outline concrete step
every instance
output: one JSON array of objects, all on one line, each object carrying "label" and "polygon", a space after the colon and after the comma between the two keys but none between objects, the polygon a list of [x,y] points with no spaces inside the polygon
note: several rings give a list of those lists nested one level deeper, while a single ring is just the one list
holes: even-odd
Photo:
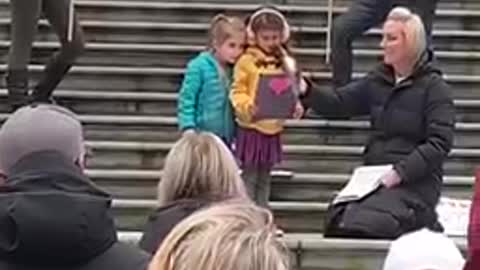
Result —
[{"label": "concrete step", "polygon": [[[293,269],[304,270],[346,270],[381,269],[391,241],[385,240],[369,240],[347,239],[324,238],[322,234],[308,233],[286,233],[282,238],[291,251],[292,259],[291,261]],[[137,244],[141,236],[141,232],[133,232],[119,231],[119,240],[133,244]],[[459,248],[466,254],[466,238],[452,238]]]},{"label": "concrete step", "polygon": [[[327,204],[323,203],[307,202],[271,202],[270,206],[275,215],[276,223],[281,229],[287,232],[321,232],[323,229],[323,221]],[[157,200],[152,200],[114,199],[112,212],[116,219],[116,225],[118,230],[135,231],[142,230],[149,215],[157,205]]]},{"label": "concrete step", "polygon": [[[59,87],[62,89],[116,91],[145,91],[160,92],[164,93],[169,92],[177,92],[182,79],[184,68],[146,67],[110,66],[74,66]],[[477,89],[480,83],[480,77],[467,75],[451,75],[449,74],[444,76],[454,89],[453,94],[455,98],[480,99]],[[319,87],[330,88],[331,72],[313,71],[310,74],[313,80],[318,83]],[[33,79],[35,80],[43,69],[43,65],[32,65],[28,68],[33,72]],[[6,65],[0,65],[0,75],[5,72]],[[354,73],[353,77],[358,78],[364,75],[364,73]],[[0,86],[5,88],[5,83],[1,79]]]},{"label": "concrete step", "polygon": [[[283,142],[287,144],[304,144],[313,145],[317,144],[336,145],[359,145],[363,144],[367,141],[369,134],[368,128],[364,128],[361,121],[347,121],[343,122],[333,121],[309,120],[303,120],[299,123],[311,123],[311,125],[307,125],[300,127],[293,121],[289,123],[282,137]],[[142,122],[130,122],[128,120],[124,120],[112,118],[115,122],[106,123],[92,122],[86,125],[87,137],[96,140],[107,140],[111,138],[127,141],[162,142],[174,142],[179,136],[178,128],[175,120],[171,120],[171,118],[159,119],[158,124],[142,124]],[[480,143],[478,140],[478,130],[479,124],[477,123],[466,124],[459,123],[455,136],[454,146],[461,148],[480,147]],[[359,123],[361,127],[351,127]]]},{"label": "concrete step", "polygon": [[[163,158],[170,148],[174,140],[178,138],[175,118],[130,116],[88,115],[83,115],[79,118],[84,122],[91,147],[100,155],[91,162],[99,166],[115,166],[120,165],[130,168],[137,165],[145,169],[152,168],[160,168],[163,163]],[[286,155],[284,167],[297,172],[294,168],[301,168],[308,171],[308,166],[311,161],[313,165],[323,165],[319,167],[311,166],[316,172],[336,172],[336,169],[344,170],[344,165],[348,164],[350,169],[355,165],[359,163],[362,152],[362,147],[352,144],[352,140],[362,141],[355,135],[355,127],[367,133],[368,123],[361,121],[345,121],[293,120],[287,122],[286,140],[285,151]],[[476,161],[480,156],[480,147],[476,143],[475,148],[471,147],[475,141],[475,134],[480,127],[478,123],[457,123],[457,129],[461,135],[466,130],[465,140],[457,140],[458,144],[471,143],[470,147],[456,147],[451,154],[447,168],[470,176]],[[305,139],[297,129],[315,130],[320,128],[332,130],[327,136],[338,137],[340,127],[354,131],[351,135],[343,134],[345,140],[344,144],[322,144],[322,137],[310,137],[310,144],[305,144]],[[0,119],[5,119],[8,115],[2,114]],[[123,130],[127,135],[118,136]],[[119,164],[111,163],[115,159]],[[321,171],[329,167],[330,171]],[[115,156],[114,153],[126,155]],[[348,144],[348,136],[350,136],[350,144]],[[156,132],[160,132],[156,135],[151,135]],[[153,129],[146,133],[142,132]],[[319,134],[323,134],[320,129]]]},{"label": "concrete step", "polygon": [[[335,195],[347,182],[350,176],[349,174],[306,173],[276,170],[272,174],[272,189],[271,200],[283,202],[329,202]],[[110,169],[90,169],[86,172],[97,184],[112,194],[115,198],[132,199],[155,199],[157,195],[156,187],[162,175],[161,170],[132,170]],[[445,176],[443,196],[461,199],[470,199],[472,196],[472,188],[474,181],[473,176]]]},{"label": "concrete step", "polygon": [[[165,22],[133,21],[117,21],[101,20],[100,17],[95,20],[84,20],[80,22],[86,33],[87,40],[91,41],[117,43],[125,42],[130,43],[135,42],[165,44],[202,45],[206,43],[207,37],[206,33],[209,25],[205,23],[183,23]],[[478,40],[480,37],[480,31],[474,29],[472,30],[466,29],[443,29],[434,31],[434,45],[437,50],[450,50],[454,51],[459,50],[474,51],[479,50]],[[325,48],[325,37],[327,30],[324,26],[292,26],[294,45],[300,47],[321,48]],[[358,40],[355,44],[355,48],[378,48],[380,41],[381,33],[380,29],[376,28],[368,32],[365,37]],[[41,20],[40,24],[38,40],[46,41],[47,40],[52,41],[57,38],[49,28],[46,21]],[[0,18],[0,40],[9,40],[10,18]]]},{"label": "concrete step", "polygon": [[[188,23],[192,22],[199,23],[209,23],[212,17],[221,12],[242,17],[246,17],[259,7],[259,4],[206,3],[193,3],[171,2],[161,3],[138,1],[133,2],[129,1],[84,1],[77,3],[77,10],[79,10],[81,20],[94,20],[99,18],[117,21],[129,20],[132,21],[148,21],[159,22],[157,21]],[[311,6],[305,5],[301,6],[293,5],[277,5],[280,10],[285,14],[292,25],[311,26],[326,26],[328,7],[316,4]],[[444,9],[440,6],[434,27],[438,29],[480,29],[479,11],[466,9]],[[336,6],[334,10],[334,18],[346,11],[346,7],[342,7]],[[3,10],[7,9],[4,5]]]},{"label": "concrete step", "polygon": [[[179,135],[176,117],[171,117],[136,115],[95,115],[89,114],[80,116],[85,126],[87,138],[94,140],[108,140],[112,138],[122,141],[163,142],[170,143],[178,139]],[[294,145],[299,144],[315,145],[320,143],[327,145],[342,145],[346,146],[364,144],[369,134],[369,122],[360,120],[333,120],[303,119],[301,120],[288,120],[286,123],[286,128],[283,138],[285,143]],[[472,123],[465,123],[459,122],[456,126],[456,135],[455,146],[459,148],[480,147],[479,143],[477,139],[477,135],[480,130],[480,123],[476,122]],[[4,114],[0,116],[1,122],[8,116]]]},{"label": "concrete step", "polygon": [[[118,115],[141,116],[151,117],[155,116],[172,117],[176,117],[177,113],[177,103],[178,95],[174,93],[137,92],[131,91],[127,92],[115,91],[110,91],[62,90],[60,89],[54,92],[55,99],[61,104],[70,108],[78,114]],[[455,99],[456,109],[456,118],[458,122],[471,123],[480,122],[480,100],[475,100]],[[6,98],[7,98],[7,89],[0,89],[0,112],[6,113],[8,109]],[[308,114],[307,117],[312,117],[322,119],[321,117],[313,114]],[[354,119],[363,119],[368,120],[367,116]],[[315,136],[319,132],[313,132]],[[307,132],[312,132],[308,129]]]},{"label": "concrete step", "polygon": [[[163,167],[165,157],[172,145],[171,143],[162,143],[131,141],[86,141],[87,146],[93,150],[93,157],[87,161],[90,168],[107,169],[158,169]],[[359,146],[310,145],[284,145],[284,161],[278,167],[278,169],[300,172],[319,173],[350,173],[357,166],[362,165],[362,155],[363,147]],[[444,167],[447,175],[471,175],[478,164],[480,160],[480,148],[471,149],[454,148]]]},{"label": "concrete step", "polygon": [[[87,44],[87,52],[78,59],[77,64],[81,66],[103,65],[106,63],[115,66],[152,67],[158,66],[170,68],[181,68],[185,67],[186,63],[202,50],[205,50],[203,45],[154,44],[130,43],[105,43],[93,42]],[[480,51],[437,51],[436,55],[438,59],[439,66],[445,73],[461,75],[476,75],[480,74],[478,68],[480,61]],[[294,48],[293,50],[296,55],[301,66],[307,70],[313,70],[322,68],[321,64],[325,56],[325,50],[318,48]],[[355,52],[354,70],[360,72],[367,72],[377,65],[381,59],[382,51],[378,49],[357,49]],[[57,42],[35,42],[32,63],[45,63],[53,53],[59,46]],[[0,62],[6,62],[8,56],[9,40],[0,41]]]},{"label": "concrete step", "polygon": [[[208,3],[208,1],[184,2],[179,1],[173,2],[131,1],[77,1],[76,6],[82,20],[94,20],[99,18],[117,21],[129,20],[134,21],[146,21],[187,22],[208,23],[215,14],[222,12],[243,17],[249,14],[260,6],[262,1],[256,1],[256,3],[238,3],[233,2],[227,3]],[[317,26],[326,25],[328,8],[327,1],[315,3],[311,5],[300,5],[293,3],[284,4],[280,2],[276,5],[288,18],[290,23],[296,25],[302,25]],[[460,29],[467,28],[471,29],[475,27],[474,20],[480,18],[479,11],[465,8],[453,9],[447,6],[440,4],[435,25],[438,29]],[[3,17],[9,17],[8,6],[8,1],[2,0],[0,3],[0,14]],[[341,6],[335,1],[334,17],[346,11],[346,5]]]}]

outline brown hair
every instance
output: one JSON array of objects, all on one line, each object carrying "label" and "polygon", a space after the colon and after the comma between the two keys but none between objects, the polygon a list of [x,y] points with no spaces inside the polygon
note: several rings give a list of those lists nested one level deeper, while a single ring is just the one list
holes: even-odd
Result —
[{"label": "brown hair", "polygon": [[284,27],[284,20],[276,14],[266,12],[254,17],[252,21],[251,20],[251,25],[252,31],[256,33],[261,30],[270,30],[283,32],[285,30]]},{"label": "brown hair", "polygon": [[245,27],[244,23],[240,18],[234,17],[230,17],[223,14],[218,14],[212,19],[210,24],[209,33],[208,48],[213,49],[216,45],[220,45],[224,43],[228,39],[234,36],[241,34],[245,34]]},{"label": "brown hair", "polygon": [[166,238],[156,253],[149,266],[148,270],[178,270],[191,269],[214,270],[236,269],[247,270],[290,270],[289,264],[288,249],[282,240],[278,239],[271,212],[254,204],[240,201],[228,201],[197,212],[188,217],[177,225]]}]

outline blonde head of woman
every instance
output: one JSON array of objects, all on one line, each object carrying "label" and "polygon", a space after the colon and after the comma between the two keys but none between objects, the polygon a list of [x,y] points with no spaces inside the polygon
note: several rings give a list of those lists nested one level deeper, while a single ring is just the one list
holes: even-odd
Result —
[{"label": "blonde head of woman", "polygon": [[185,133],[174,145],[167,156],[164,167],[163,175],[158,187],[158,197],[160,205],[164,205],[177,200],[184,199],[194,199],[219,200],[227,198],[248,198],[244,185],[239,173],[239,169],[233,156],[230,151],[219,138],[211,133],[205,132],[194,132],[190,133]]},{"label": "blonde head of woman", "polygon": [[404,7],[395,7],[388,15],[386,21],[383,27],[383,38],[381,43],[384,53],[384,63],[394,67],[396,73],[402,76],[409,76],[413,71],[414,67],[426,50],[427,46],[427,39],[424,25],[421,19],[418,15],[413,13],[408,9]]},{"label": "blonde head of woman", "polygon": [[164,241],[155,255],[148,270],[189,270],[193,269],[212,270],[289,270],[288,248],[276,237],[272,216],[270,212],[251,203],[237,201],[224,203],[199,211],[184,220],[175,227]]}]

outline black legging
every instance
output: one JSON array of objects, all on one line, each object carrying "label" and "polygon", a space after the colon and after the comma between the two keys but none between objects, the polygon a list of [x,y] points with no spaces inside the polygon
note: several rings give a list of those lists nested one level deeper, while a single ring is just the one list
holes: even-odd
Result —
[{"label": "black legging", "polygon": [[56,33],[61,43],[61,48],[50,60],[46,66],[42,77],[35,88],[32,95],[34,101],[48,101],[53,91],[71,67],[76,59],[82,52],[84,48],[84,43],[83,32],[78,22],[78,17],[74,17],[73,37],[71,41],[68,41],[68,25],[70,0],[10,0],[11,10],[11,45],[8,60],[8,73],[15,77],[15,72],[22,72],[26,71],[31,57],[32,43],[37,32],[37,24],[42,12],[46,17]]}]

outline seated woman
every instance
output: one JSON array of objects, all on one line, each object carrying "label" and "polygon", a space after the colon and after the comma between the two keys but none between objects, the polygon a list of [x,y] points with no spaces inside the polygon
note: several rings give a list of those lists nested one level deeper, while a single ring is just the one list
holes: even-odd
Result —
[{"label": "seated woman", "polygon": [[158,198],[160,207],[150,216],[142,237],[139,244],[142,249],[153,254],[164,238],[177,223],[197,210],[212,203],[232,198],[239,198],[249,200],[236,163],[231,153],[220,139],[208,132],[188,132],[173,146],[166,159],[162,178],[158,187]]},{"label": "seated woman", "polygon": [[331,207],[327,221],[326,235],[335,236],[387,238],[395,238],[406,232],[412,231],[426,226],[435,230],[442,229],[437,226],[435,208],[441,194],[443,171],[443,164],[452,146],[454,131],[455,114],[450,86],[443,80],[441,71],[432,64],[431,56],[426,49],[426,37],[422,20],[406,8],[398,7],[390,12],[383,27],[383,39],[381,43],[384,53],[384,63],[362,78],[336,90],[320,90],[315,87],[306,93],[304,102],[318,113],[327,116],[351,116],[370,115],[371,134],[364,151],[364,165],[392,164],[394,168],[382,177],[383,186],[373,194],[359,201]]},{"label": "seated woman", "polygon": [[239,269],[244,270],[286,270],[290,269],[288,250],[284,243],[277,237],[272,215],[268,210],[256,206],[252,203],[247,203],[235,201],[229,201],[195,213],[178,224],[166,238],[153,258],[148,270],[172,270],[191,269],[214,270]]}]

